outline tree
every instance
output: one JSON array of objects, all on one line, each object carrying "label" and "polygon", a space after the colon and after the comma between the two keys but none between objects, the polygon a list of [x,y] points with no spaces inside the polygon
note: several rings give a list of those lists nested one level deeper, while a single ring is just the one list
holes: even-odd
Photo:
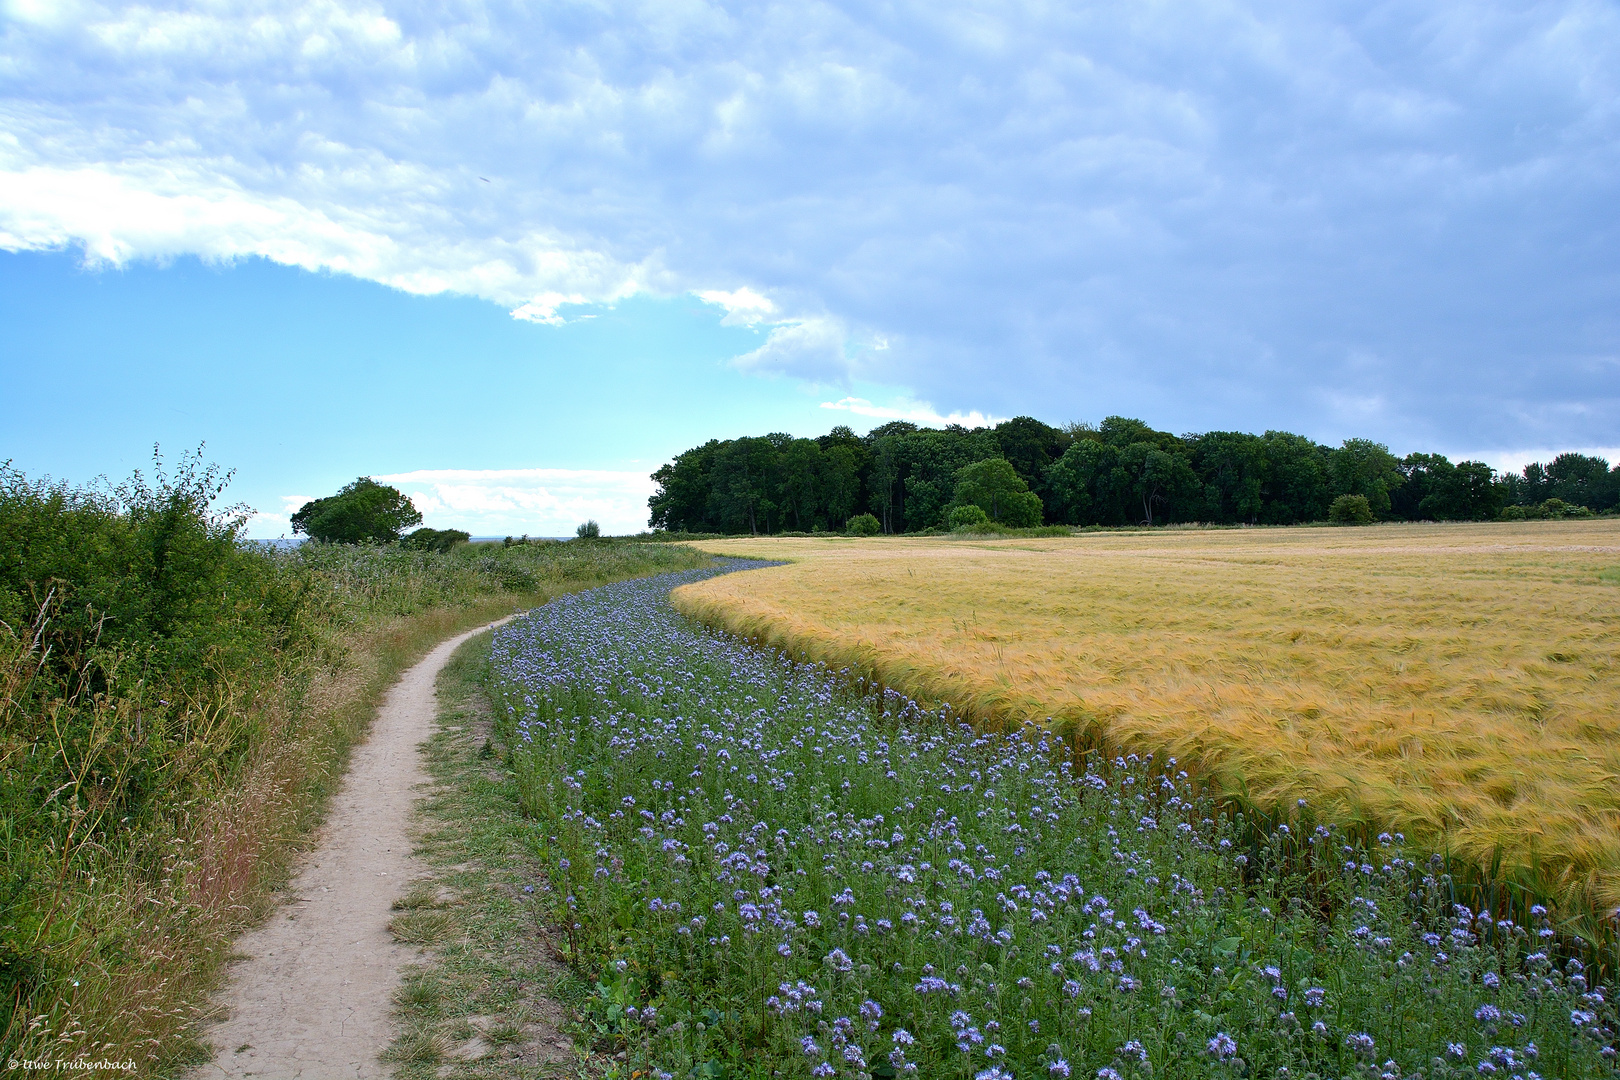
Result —
[{"label": "tree", "polygon": [[1391,493],[1391,516],[1407,520],[1435,519],[1444,520],[1450,517],[1445,508],[1445,498],[1438,496],[1450,479],[1456,467],[1441,454],[1413,453],[1402,459],[1398,467],[1404,478],[1402,484]]},{"label": "tree", "polygon": [[1556,498],[1567,504],[1583,506],[1593,510],[1602,510],[1614,507],[1620,492],[1615,489],[1607,461],[1603,458],[1575,453],[1563,453],[1545,466],[1545,491],[1541,498]]},{"label": "tree", "polygon": [[1330,454],[1329,463],[1335,495],[1351,494],[1364,496],[1376,518],[1386,518],[1391,512],[1391,492],[1404,482],[1399,461],[1389,451],[1387,446],[1365,439],[1349,439]]},{"label": "tree", "polygon": [[970,431],[955,424],[943,430],[921,430],[906,436],[900,443],[906,470],[904,482],[905,502],[904,512],[905,528],[910,532],[942,525],[955,488],[957,470],[965,465],[993,456],[996,452],[994,440],[987,429]]},{"label": "tree", "polygon": [[1029,527],[1042,524],[1043,508],[1039,497],[1029,490],[1029,485],[1005,458],[988,458],[962,467],[956,471],[952,510],[977,505],[990,520],[1012,527]]},{"label": "tree", "polygon": [[1236,432],[1213,432],[1190,438],[1193,466],[1202,484],[1204,497],[1203,520],[1229,524],[1240,522],[1257,523],[1264,507],[1264,490],[1268,472],[1265,440],[1251,434]]},{"label": "tree", "polygon": [[1118,450],[1098,439],[1082,438],[1072,443],[1048,472],[1048,493],[1053,502],[1051,509],[1056,521],[1075,525],[1120,524],[1125,522],[1116,493]]},{"label": "tree", "polygon": [[1062,431],[1028,416],[1020,416],[996,425],[993,431],[1001,456],[1008,460],[1034,493],[1045,503],[1047,499],[1047,474],[1051,466],[1063,453],[1072,439]]},{"label": "tree", "polygon": [[576,529],[576,538],[582,540],[592,540],[600,538],[600,528],[598,523],[593,519],[580,524]]},{"label": "tree", "polygon": [[1330,500],[1327,469],[1328,449],[1309,439],[1287,432],[1267,431],[1263,437],[1266,460],[1266,484],[1261,520],[1265,524],[1291,524],[1296,522],[1320,520],[1326,516]]},{"label": "tree", "polygon": [[307,502],[291,518],[293,533],[304,533],[317,540],[336,543],[392,542],[398,540],[402,529],[422,523],[422,517],[408,497],[394,487],[377,483],[368,477],[360,477],[332,496]]},{"label": "tree", "polygon": [[887,534],[895,532],[902,504],[898,495],[901,486],[902,468],[900,449],[900,436],[888,435],[878,439],[873,443],[872,466],[868,484],[872,493],[871,497],[872,509],[879,511],[881,530]]},{"label": "tree", "polygon": [[778,508],[771,496],[776,487],[775,475],[778,465],[778,450],[769,437],[740,438],[723,444],[714,456],[711,474],[710,516],[718,521],[724,531],[772,532],[771,521]]},{"label": "tree", "polygon": [[651,528],[690,532],[721,532],[718,522],[711,520],[709,504],[713,486],[711,474],[714,460],[722,445],[719,440],[710,440],[701,446],[686,451],[650,475],[660,489],[649,499],[650,523]]},{"label": "tree", "polygon": [[1498,516],[1505,499],[1505,490],[1488,464],[1476,461],[1464,461],[1457,464],[1435,494],[1437,508],[1450,520],[1490,520]]},{"label": "tree", "polygon": [[836,444],[823,449],[820,465],[819,485],[827,526],[832,529],[840,528],[850,517],[859,505],[860,481],[857,452],[859,447],[845,444]]},{"label": "tree", "polygon": [[1165,520],[1174,519],[1176,505],[1194,500],[1201,489],[1186,456],[1147,442],[1137,442],[1126,446],[1120,455],[1120,466],[1130,478],[1133,497],[1140,504],[1143,514],[1142,523],[1153,526],[1155,509],[1162,506],[1168,513],[1162,516]]},{"label": "tree", "polygon": [[793,439],[782,448],[779,455],[780,471],[780,489],[778,502],[782,510],[784,523],[791,520],[793,530],[806,531],[815,522],[821,502],[820,481],[824,466],[824,452],[816,441],[809,439]]}]

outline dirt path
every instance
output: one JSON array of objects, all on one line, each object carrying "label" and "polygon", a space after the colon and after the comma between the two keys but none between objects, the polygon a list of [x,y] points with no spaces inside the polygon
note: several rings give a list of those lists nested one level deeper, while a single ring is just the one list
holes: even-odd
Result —
[{"label": "dirt path", "polygon": [[215,1060],[194,1073],[199,1080],[227,1077],[308,1078],[312,1080],[383,1077],[393,1071],[377,1060],[393,1036],[391,999],[402,965],[420,955],[419,949],[398,945],[388,933],[392,903],[426,868],[412,858],[411,809],[426,778],[416,747],[432,735],[436,713],[435,678],[455,648],[488,625],[444,641],[405,674],[384,700],[367,742],[357,748],[342,788],[334,797],[317,846],[289,888],[289,901],[266,924],[238,938],[235,949],[249,958],[234,966],[224,1001],[227,1018],[207,1033],[217,1049]]}]

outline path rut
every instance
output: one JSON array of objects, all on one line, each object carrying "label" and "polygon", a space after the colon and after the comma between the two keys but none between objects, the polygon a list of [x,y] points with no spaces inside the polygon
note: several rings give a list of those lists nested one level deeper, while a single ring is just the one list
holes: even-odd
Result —
[{"label": "path rut", "polygon": [[434,680],[455,649],[469,638],[508,621],[504,619],[447,639],[407,671],[386,696],[366,742],[356,749],[342,787],[334,797],[315,848],[288,889],[288,902],[263,925],[240,936],[234,948],[247,958],[233,965],[223,1003],[227,1017],[207,1032],[217,1051],[214,1060],[194,1073],[197,1080],[232,1077],[329,1079],[385,1077],[393,1070],[378,1059],[393,1038],[392,999],[403,965],[421,956],[419,948],[398,945],[388,932],[392,904],[426,868],[412,856],[411,811],[427,776],[417,747],[433,734],[437,707]]}]

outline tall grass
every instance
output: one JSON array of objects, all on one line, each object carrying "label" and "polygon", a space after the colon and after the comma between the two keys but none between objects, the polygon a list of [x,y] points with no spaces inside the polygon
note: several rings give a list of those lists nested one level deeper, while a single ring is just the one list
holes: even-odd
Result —
[{"label": "tall grass", "polygon": [[52,484],[0,467],[0,472],[0,771],[0,992],[6,1002],[0,1048],[9,1059],[134,1061],[142,1072],[162,1073],[196,1052],[199,1026],[230,935],[259,914],[343,772],[348,749],[363,736],[375,705],[398,672],[447,634],[582,586],[701,563],[705,557],[681,547],[602,543],[460,548],[448,553],[311,545],[284,552],[239,540],[244,513],[215,505],[225,476],[194,458],[115,487]]},{"label": "tall grass", "polygon": [[1321,812],[1368,835],[1398,829],[1518,904],[1555,901],[1571,932],[1597,936],[1620,900],[1620,786],[1620,607],[1602,575],[1620,556],[1620,523],[1597,522],[1102,534],[1063,540],[711,543],[713,551],[796,559],[795,565],[707,582],[676,593],[676,607],[703,620],[842,667],[850,666],[927,701],[949,701],[990,723],[1048,723],[1088,744],[1173,754],[1229,794],[1267,812],[1308,796]]}]

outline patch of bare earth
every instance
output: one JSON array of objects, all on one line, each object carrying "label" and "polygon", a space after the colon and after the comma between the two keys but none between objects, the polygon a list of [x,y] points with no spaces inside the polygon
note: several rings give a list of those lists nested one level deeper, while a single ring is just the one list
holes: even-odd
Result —
[{"label": "patch of bare earth", "polygon": [[[355,750],[344,784],[333,800],[315,847],[287,889],[285,903],[260,927],[243,934],[235,944],[238,955],[217,1008],[221,1018],[206,1033],[217,1050],[213,1061],[197,1069],[194,1077],[366,1078],[392,1075],[393,1066],[379,1059],[395,1037],[394,1009],[404,967],[421,960],[433,934],[400,934],[398,902],[429,870],[413,853],[412,809],[428,779],[418,747],[435,732],[435,678],[456,647],[481,629],[444,641],[402,677],[385,699],[366,742]],[[469,1021],[467,1037],[444,1047],[444,1057],[480,1057],[499,1052],[537,1063],[572,1055],[557,1028],[563,1013],[556,1006],[557,1016],[513,1030]],[[405,913],[432,915],[432,908]]]}]

